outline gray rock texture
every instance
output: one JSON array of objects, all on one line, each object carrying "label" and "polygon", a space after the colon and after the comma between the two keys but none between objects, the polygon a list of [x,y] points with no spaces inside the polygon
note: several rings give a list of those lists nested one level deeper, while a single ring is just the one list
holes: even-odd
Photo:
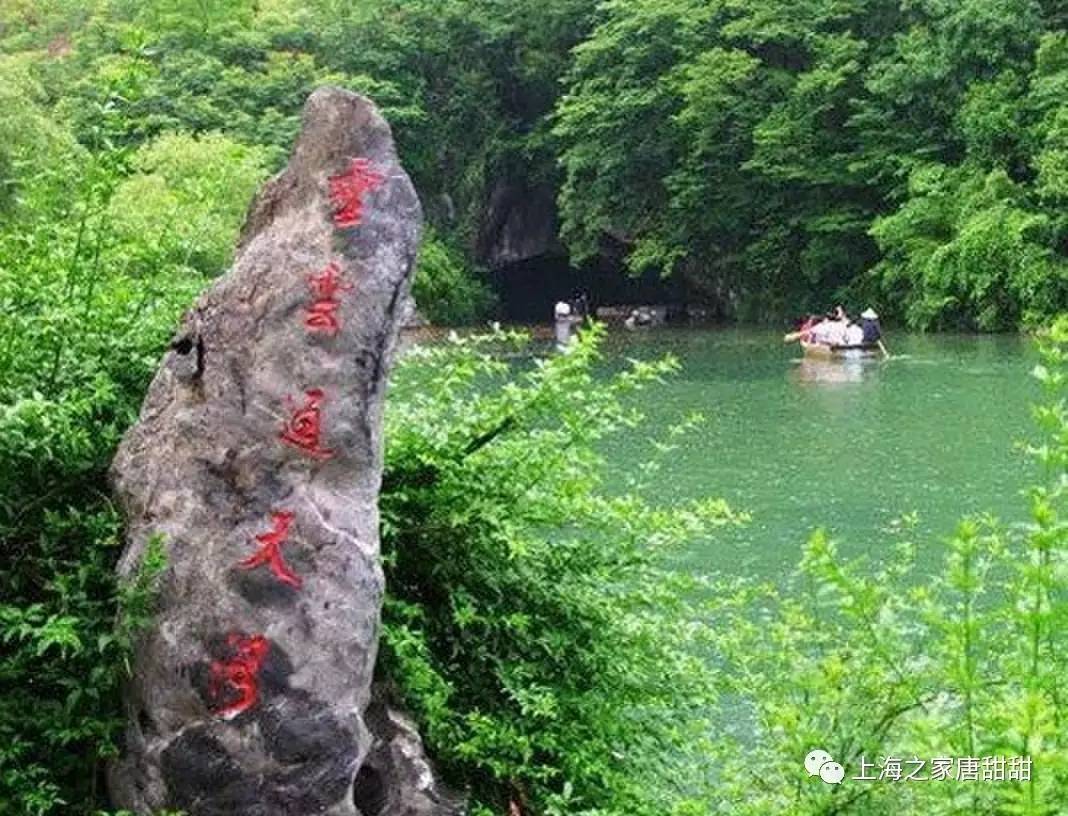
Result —
[{"label": "gray rock texture", "polygon": [[355,801],[365,816],[462,816],[466,811],[465,799],[450,791],[440,783],[424,752],[422,742],[414,723],[392,701],[386,684],[379,683],[374,686],[371,703],[364,717],[373,736],[372,747],[358,775],[355,787]]},{"label": "gray rock texture", "polygon": [[157,615],[139,645],[125,701],[129,720],[123,755],[109,770],[114,805],[145,815],[169,807],[196,816],[258,816],[326,814],[357,816],[352,785],[373,743],[363,716],[369,704],[383,586],[379,557],[377,498],[382,466],[381,418],[386,381],[421,230],[420,202],[397,159],[389,127],[369,100],[339,89],[324,88],[308,98],[299,139],[287,168],[265,185],[250,209],[232,269],[205,293],[188,314],[148,393],[138,422],[124,438],[113,467],[114,489],[127,520],[127,545],[119,567],[122,575],[136,571],[150,538],[160,536],[168,557]]},{"label": "gray rock texture", "polygon": [[554,189],[545,185],[530,187],[522,184],[499,181],[494,185],[482,219],[477,246],[479,259],[493,270],[543,256],[564,256],[566,251],[558,239],[559,228]]}]

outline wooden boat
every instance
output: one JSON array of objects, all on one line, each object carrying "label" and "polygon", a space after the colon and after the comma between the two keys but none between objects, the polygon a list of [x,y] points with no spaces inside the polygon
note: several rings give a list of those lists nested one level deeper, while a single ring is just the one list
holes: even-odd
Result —
[{"label": "wooden boat", "polygon": [[805,356],[823,359],[840,359],[844,360],[863,359],[879,355],[881,350],[878,344],[844,345],[835,346],[801,340],[800,344]]}]

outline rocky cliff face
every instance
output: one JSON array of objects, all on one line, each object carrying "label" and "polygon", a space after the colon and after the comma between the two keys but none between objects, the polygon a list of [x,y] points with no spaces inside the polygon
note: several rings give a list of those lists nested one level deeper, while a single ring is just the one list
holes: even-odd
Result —
[{"label": "rocky cliff face", "polygon": [[[388,125],[366,99],[338,89],[319,89],[307,100],[302,133],[287,168],[265,186],[251,208],[233,267],[190,310],[148,393],[139,421],[126,436],[113,466],[114,489],[127,518],[127,545],[119,569],[126,575],[137,569],[149,540],[159,536],[168,556],[157,617],[140,645],[126,699],[129,720],[123,757],[110,768],[114,804],[144,814],[167,808],[185,810],[190,816],[359,814],[352,786],[372,747],[395,739],[394,732],[374,740],[367,723],[383,584],[379,560],[377,499],[382,465],[381,413],[402,304],[407,295],[422,222],[419,200],[397,159]],[[382,800],[374,814],[447,812],[406,810]]]},{"label": "rocky cliff face", "polygon": [[558,237],[559,228],[554,189],[545,185],[530,186],[521,183],[501,180],[495,184],[487,202],[480,227],[476,253],[480,262],[494,270],[544,256],[565,257],[566,253]]}]

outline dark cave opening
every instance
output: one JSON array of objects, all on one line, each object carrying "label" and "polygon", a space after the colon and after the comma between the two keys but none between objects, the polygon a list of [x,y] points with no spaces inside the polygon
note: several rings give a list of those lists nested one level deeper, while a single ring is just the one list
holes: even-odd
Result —
[{"label": "dark cave opening", "polygon": [[665,304],[680,307],[685,301],[684,287],[677,281],[663,279],[655,271],[636,277],[630,275],[617,264],[604,260],[575,269],[565,255],[543,255],[492,270],[490,282],[499,299],[499,314],[504,321],[519,323],[551,323],[554,304],[560,300],[570,301],[580,293],[586,293],[592,311],[601,306]]}]

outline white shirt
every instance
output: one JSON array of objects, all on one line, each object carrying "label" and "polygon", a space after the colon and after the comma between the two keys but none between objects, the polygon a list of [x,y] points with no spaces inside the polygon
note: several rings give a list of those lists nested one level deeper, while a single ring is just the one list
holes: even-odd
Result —
[{"label": "white shirt", "polygon": [[812,333],[813,342],[829,345],[842,345],[846,344],[846,324],[842,321],[825,320],[813,328]]}]

